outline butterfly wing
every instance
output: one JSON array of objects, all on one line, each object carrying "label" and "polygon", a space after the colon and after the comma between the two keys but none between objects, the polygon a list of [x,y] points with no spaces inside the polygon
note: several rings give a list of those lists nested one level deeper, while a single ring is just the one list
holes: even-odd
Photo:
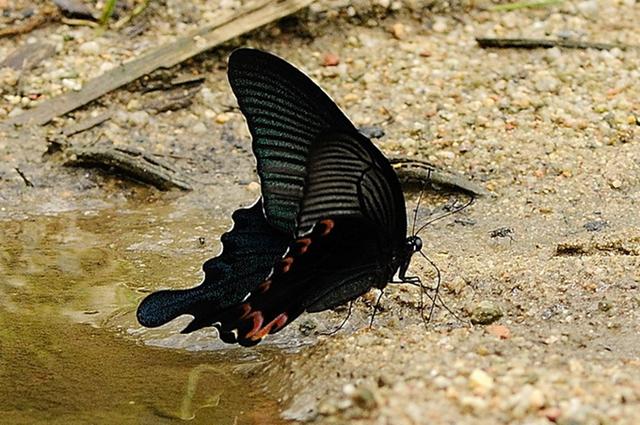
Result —
[{"label": "butterfly wing", "polygon": [[268,224],[264,216],[261,199],[250,207],[237,210],[232,215],[234,225],[231,230],[222,235],[221,240],[224,249],[217,257],[207,260],[203,266],[205,277],[203,283],[196,287],[182,290],[164,290],[153,293],[145,298],[137,309],[137,319],[143,326],[152,327],[160,326],[183,314],[189,314],[195,317],[188,327],[196,329],[211,324],[210,319],[216,313],[240,302],[263,281],[273,268],[273,264],[283,255],[291,238]]},{"label": "butterfly wing", "polygon": [[248,346],[256,344],[266,335],[280,330],[305,311],[317,312],[338,306],[356,298],[375,286],[384,287],[398,267],[395,258],[403,245],[406,229],[406,216],[403,197],[396,177],[388,162],[365,136],[334,133],[321,136],[313,145],[309,154],[308,174],[298,220],[297,239],[288,247],[287,254],[277,262],[273,272],[244,302],[219,316],[217,327],[223,341]]},{"label": "butterfly wing", "polygon": [[215,325],[223,341],[248,346],[254,345],[267,335],[278,332],[305,311],[321,311],[347,302],[361,295],[378,283],[385,281],[386,273],[385,261],[380,253],[388,249],[375,230],[375,224],[362,217],[344,217],[323,220],[315,225],[311,231],[290,244],[286,255],[276,263],[272,274],[243,302],[217,316]]},{"label": "butterfly wing", "polygon": [[357,133],[356,129],[331,99],[303,73],[279,57],[255,49],[237,49],[230,55],[228,67],[228,78],[241,110],[246,119],[252,138],[252,147],[257,160],[257,168],[260,178],[267,221],[281,230],[293,233],[297,227],[296,220],[304,193],[308,156],[312,144],[321,134],[331,131]]},{"label": "butterfly wing", "polygon": [[314,144],[309,155],[308,174],[298,220],[298,233],[304,233],[315,223],[327,217],[346,216],[364,217],[376,225],[375,232],[383,235],[394,248],[403,244],[406,233],[406,217],[405,204],[399,181],[388,161],[369,139],[360,134],[336,133],[323,134]]},{"label": "butterfly wing", "polygon": [[[321,311],[354,299],[372,287],[385,285],[398,266],[396,257],[403,245],[406,232],[406,215],[404,201],[398,180],[388,161],[370,140],[360,134],[330,98],[304,74],[280,58],[258,50],[238,49],[229,58],[229,81],[250,129],[262,188],[264,216],[255,206],[247,210],[246,218],[257,223],[257,231],[250,226],[234,228],[223,241],[226,251],[205,265],[205,282],[197,288],[183,291],[165,291],[149,296],[141,305],[138,314],[142,324],[157,326],[185,313],[194,315],[194,321],[182,332],[188,332],[209,325],[217,327],[223,342],[254,345],[266,335],[280,330],[304,311]],[[232,240],[238,241],[238,247],[227,250]],[[246,265],[257,254],[256,264]],[[245,215],[242,211],[233,221]]]}]

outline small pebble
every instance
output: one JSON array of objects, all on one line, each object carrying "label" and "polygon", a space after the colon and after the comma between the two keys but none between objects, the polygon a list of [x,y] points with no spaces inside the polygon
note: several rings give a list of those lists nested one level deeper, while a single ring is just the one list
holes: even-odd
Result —
[{"label": "small pebble", "polygon": [[537,91],[542,93],[555,92],[558,90],[560,84],[559,80],[551,75],[547,71],[542,71],[534,76],[535,82],[535,87]]},{"label": "small pebble", "polygon": [[437,18],[433,26],[433,28],[434,32],[438,33],[442,33],[446,32],[448,28],[446,20],[441,18]]},{"label": "small pebble", "polygon": [[493,388],[494,384],[494,380],[489,374],[484,371],[480,369],[474,369],[469,376],[469,386],[476,394],[481,395],[485,395]]},{"label": "small pebble", "polygon": [[511,333],[508,327],[507,327],[503,325],[490,325],[485,328],[486,332],[501,339],[508,339],[511,337]]},{"label": "small pebble", "polygon": [[608,227],[608,222],[604,220],[593,220],[595,221],[590,221],[584,224],[583,228],[590,232],[597,232],[602,230]]},{"label": "small pebble", "polygon": [[203,134],[207,132],[208,131],[206,125],[202,122],[198,122],[193,126],[192,131],[197,134]]},{"label": "small pebble", "polygon": [[590,0],[586,1],[583,1],[577,4],[577,8],[579,12],[588,17],[594,17],[598,12],[599,7],[597,0]]},{"label": "small pebble", "polygon": [[598,310],[600,310],[602,312],[607,312],[611,310],[612,306],[611,302],[607,300],[602,300],[598,302]]},{"label": "small pebble", "polygon": [[253,181],[255,182],[251,182],[247,185],[247,189],[252,192],[256,192],[260,191],[261,187],[260,188],[260,183]]},{"label": "small pebble", "polygon": [[493,301],[485,300],[477,304],[473,310],[471,316],[471,322],[474,324],[481,324],[485,325],[490,324],[500,319],[503,315],[503,314],[499,307],[492,302]]},{"label": "small pebble", "polygon": [[142,111],[139,111],[133,112],[128,115],[128,121],[138,126],[143,126],[147,124],[149,120],[149,114],[145,111],[140,110]]},{"label": "small pebble", "polygon": [[80,45],[78,49],[82,53],[89,55],[94,55],[100,53],[101,48],[98,42],[92,40],[84,43]]},{"label": "small pebble", "polygon": [[222,114],[218,114],[215,119],[215,122],[219,124],[223,124],[229,121],[231,117],[230,114],[226,113],[220,113]]},{"label": "small pebble", "polygon": [[78,91],[82,88],[82,84],[78,81],[79,80],[66,78],[61,80],[63,87],[74,91]]},{"label": "small pebble", "polygon": [[403,39],[406,37],[407,33],[406,27],[401,23],[395,23],[397,24],[393,24],[391,28],[391,32],[394,37],[399,40]]},{"label": "small pebble", "polygon": [[354,404],[365,410],[370,410],[374,409],[377,405],[377,401],[374,393],[371,389],[362,386],[355,389],[351,396]]},{"label": "small pebble", "polygon": [[326,53],[323,57],[323,63],[322,61],[323,66],[336,66],[340,63],[340,59],[338,55],[333,53]]}]

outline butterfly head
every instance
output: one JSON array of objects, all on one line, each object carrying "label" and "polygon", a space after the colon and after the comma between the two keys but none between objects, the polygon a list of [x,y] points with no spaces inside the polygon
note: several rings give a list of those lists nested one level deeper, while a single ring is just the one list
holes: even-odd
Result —
[{"label": "butterfly head", "polygon": [[421,250],[423,245],[422,241],[420,237],[416,235],[411,236],[407,237],[406,242],[406,252],[412,254]]},{"label": "butterfly head", "polygon": [[412,257],[414,253],[421,251],[423,245],[422,241],[420,237],[416,235],[408,236],[405,242],[404,254],[401,259],[399,270],[399,275],[400,279],[404,281],[406,276],[407,271]]}]

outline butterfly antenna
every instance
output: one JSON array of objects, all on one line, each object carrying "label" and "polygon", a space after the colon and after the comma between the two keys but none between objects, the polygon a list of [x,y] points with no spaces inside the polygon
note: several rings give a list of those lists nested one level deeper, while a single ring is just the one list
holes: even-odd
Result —
[{"label": "butterfly antenna", "polygon": [[437,301],[439,300],[442,307],[446,309],[453,317],[459,321],[463,321],[454,311],[450,309],[442,299],[439,293],[439,289],[441,284],[441,274],[440,270],[435,263],[421,251],[418,251],[423,258],[433,267],[436,272],[436,280],[437,282],[434,295],[432,298],[427,292],[427,296],[428,296],[432,302],[429,314],[427,321],[431,320]]},{"label": "butterfly antenna", "polygon": [[425,228],[429,225],[439,220],[459,212],[465,209],[471,205],[475,201],[475,197],[473,195],[469,195],[469,200],[462,205],[456,208],[446,212],[443,214],[428,221],[420,227],[414,235],[418,234]]},{"label": "butterfly antenna", "polygon": [[414,211],[412,228],[411,235],[415,236],[415,230],[417,219],[418,212],[420,204],[424,192],[424,188],[423,190],[421,190],[418,198],[416,206]]},{"label": "butterfly antenna", "polygon": [[351,316],[352,312],[353,300],[349,302],[349,305],[347,315],[341,323],[337,328],[329,332],[318,332],[319,335],[328,336],[334,335],[336,333],[342,329],[347,322]]},{"label": "butterfly antenna", "polygon": [[374,306],[373,311],[370,322],[369,326],[370,330],[373,326],[373,325],[377,310],[378,310],[380,301],[384,293],[385,292],[381,290],[380,294],[379,295],[376,300],[376,302]]}]

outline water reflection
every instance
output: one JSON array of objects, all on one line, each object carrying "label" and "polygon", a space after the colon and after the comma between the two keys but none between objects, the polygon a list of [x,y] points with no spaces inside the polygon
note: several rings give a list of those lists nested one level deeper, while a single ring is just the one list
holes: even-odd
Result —
[{"label": "water reflection", "polygon": [[[180,422],[227,424],[260,423],[280,423],[277,404],[265,394],[276,392],[277,377],[269,378],[263,374],[258,384],[248,377],[277,360],[278,354],[265,350],[197,351],[200,336],[175,336],[172,329],[144,331],[135,322],[134,309],[143,291],[161,282],[175,287],[193,284],[202,260],[218,250],[211,241],[204,250],[198,240],[201,235],[219,234],[229,226],[225,223],[213,230],[209,225],[213,218],[194,212],[174,212],[170,206],[156,205],[136,210],[94,212],[83,214],[71,212],[52,217],[32,217],[19,221],[0,221],[0,414],[7,423],[166,423]],[[146,343],[155,339],[175,349],[169,350],[151,346]]]}]

